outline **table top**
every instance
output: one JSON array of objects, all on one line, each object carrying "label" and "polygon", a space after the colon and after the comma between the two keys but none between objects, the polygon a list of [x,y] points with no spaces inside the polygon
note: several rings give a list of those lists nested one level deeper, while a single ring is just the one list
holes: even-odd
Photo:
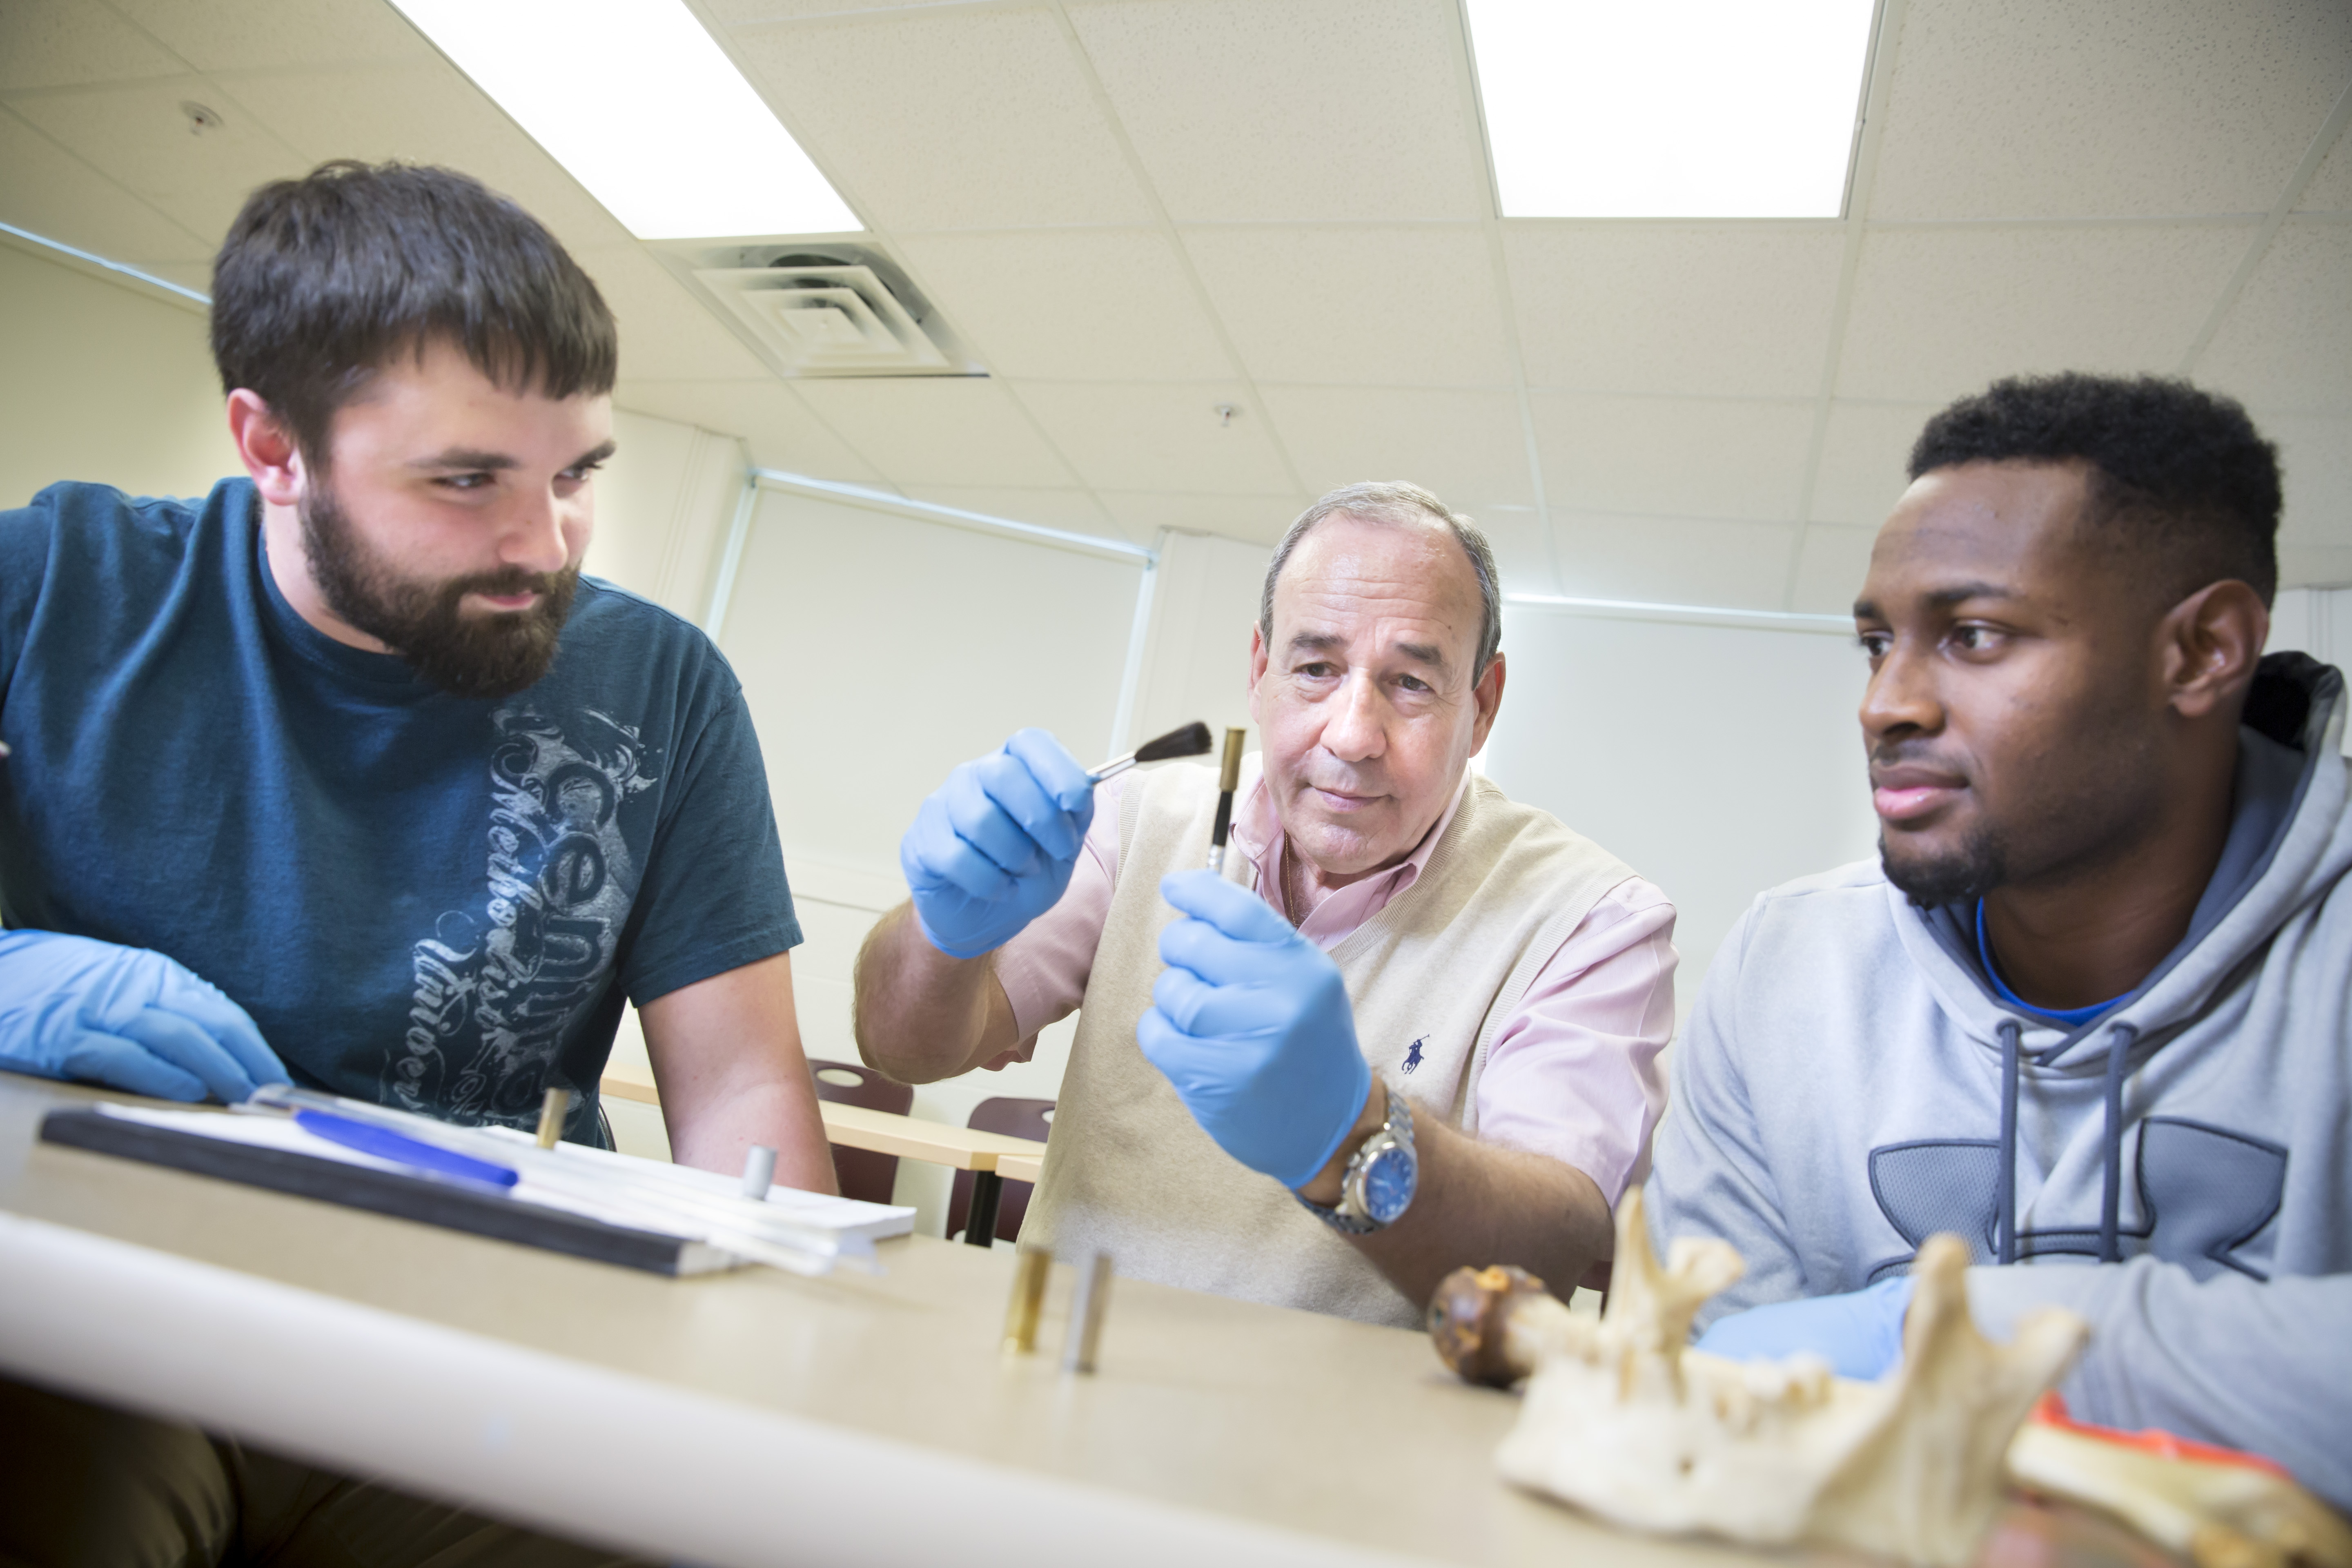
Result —
[{"label": "table top", "polygon": [[1042,1176],[1043,1154],[1006,1153],[996,1156],[994,1167],[997,1173],[1003,1178],[1035,1184]]},{"label": "table top", "polygon": [[[998,1171],[1000,1161],[1012,1160],[1017,1168],[1001,1173],[1034,1183],[1041,1167],[1046,1145],[1041,1142],[822,1100],[818,1105],[830,1143],[971,1171]],[[602,1093],[659,1107],[658,1092],[654,1086],[635,1078],[608,1072],[599,1083]]]},{"label": "table top", "polygon": [[[1456,1383],[1419,1334],[1120,1279],[1113,1289],[1097,1375],[1058,1372],[1073,1270],[1055,1267],[1037,1355],[1005,1357],[999,1347],[1013,1254],[912,1237],[880,1245],[884,1272],[803,1279],[759,1268],[680,1281],[34,1142],[42,1113],[100,1098],[89,1091],[0,1073],[0,1365],[82,1394],[184,1416],[262,1444],[627,1548],[717,1563],[1199,1563],[1702,1564],[1762,1561],[1718,1544],[1629,1536],[1507,1486],[1490,1458],[1517,1414],[1514,1396]],[[1988,1552],[2083,1567],[2166,1562],[2101,1520],[2018,1503]]]}]

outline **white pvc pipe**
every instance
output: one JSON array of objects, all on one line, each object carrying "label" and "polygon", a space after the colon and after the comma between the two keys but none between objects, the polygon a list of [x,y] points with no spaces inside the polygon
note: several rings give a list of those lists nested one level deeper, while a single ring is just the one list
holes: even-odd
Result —
[{"label": "white pvc pipe", "polygon": [[504,1519],[640,1552],[707,1563],[1013,1568],[1086,1560],[1142,1565],[1360,1564],[1401,1561],[1379,1552],[900,1442],[582,1363],[0,1210],[0,1363],[16,1375],[77,1394],[193,1423],[277,1451],[482,1509]]}]

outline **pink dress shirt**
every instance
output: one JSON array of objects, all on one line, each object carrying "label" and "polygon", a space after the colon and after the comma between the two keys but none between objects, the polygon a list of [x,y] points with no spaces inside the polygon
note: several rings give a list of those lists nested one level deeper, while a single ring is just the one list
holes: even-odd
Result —
[{"label": "pink dress shirt", "polygon": [[[1666,1099],[1658,1058],[1674,1031],[1675,909],[1658,889],[1635,876],[1607,891],[1541,969],[1494,1041],[1475,1097],[1480,1140],[1559,1159],[1590,1175],[1612,1205],[1646,1171],[1650,1139]],[[1097,789],[1095,813],[1068,889],[1056,904],[996,952],[995,973],[1011,1005],[1023,1045],[991,1067],[1029,1058],[1039,1030],[1076,1010],[1083,998],[1117,880],[1122,777]],[[1459,789],[1444,815],[1405,862],[1322,896],[1297,929],[1327,951],[1412,884],[1463,799]],[[1255,891],[1280,912],[1284,838],[1255,753],[1245,759],[1231,840],[1253,864]]]}]

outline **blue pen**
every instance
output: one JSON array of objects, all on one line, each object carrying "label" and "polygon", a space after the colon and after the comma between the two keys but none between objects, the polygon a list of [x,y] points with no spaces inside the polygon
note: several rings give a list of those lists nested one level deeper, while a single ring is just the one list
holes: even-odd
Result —
[{"label": "blue pen", "polygon": [[516,1185],[520,1175],[513,1169],[462,1154],[374,1125],[320,1110],[305,1109],[294,1111],[294,1121],[309,1132],[341,1145],[430,1174],[507,1188]]}]

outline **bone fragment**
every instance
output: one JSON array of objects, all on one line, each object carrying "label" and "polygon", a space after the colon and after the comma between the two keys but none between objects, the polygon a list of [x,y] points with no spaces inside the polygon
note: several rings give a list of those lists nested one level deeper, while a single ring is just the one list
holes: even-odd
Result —
[{"label": "bone fragment", "polygon": [[2193,1561],[2199,1568],[2352,1568],[2352,1526],[2293,1481],[2265,1468],[2157,1454],[2063,1426],[2036,1422],[2021,1428],[2007,1452],[2007,1470],[2012,1482],[2035,1492],[2086,1504],[2115,1515],[2159,1546]]},{"label": "bone fragment", "polygon": [[[2010,1441],[2002,1462],[2005,1479],[2011,1487],[2107,1511],[2158,1545],[2204,1568],[2352,1568],[2352,1525],[2294,1481],[2268,1468],[2148,1451],[2080,1429],[2036,1420],[2022,1425]],[[1590,1319],[1574,1318],[1538,1279],[1512,1267],[1454,1270],[1433,1298],[1429,1323],[1440,1358],[1467,1381],[1505,1388],[1530,1376],[1551,1356],[1592,1357],[1604,1336]],[[1916,1447],[1900,1458],[1895,1449],[1872,1466],[1859,1462],[1816,1502],[1811,1530],[1849,1530],[1858,1494],[1868,1488],[1897,1491],[1920,1479],[1894,1474],[1920,1455]],[[1658,1288],[1654,1256],[1631,1237],[1621,1242],[1619,1274],[1648,1292],[1643,1319],[1655,1324],[1661,1300],[1676,1303],[1687,1295],[1677,1287]],[[1680,1365],[1719,1393],[1726,1384],[1722,1362],[1687,1351]],[[1849,1411],[1876,1386],[1832,1378],[1822,1403]],[[1593,1510],[1638,1527],[1663,1528],[1593,1503]],[[1916,1334],[1937,1332],[1906,1321],[1906,1358]],[[1696,1254],[1699,1267],[1721,1268],[1720,1256]],[[1814,1386],[1792,1376],[1791,1387]],[[1864,1514],[1878,1507],[1862,1498]]]},{"label": "bone fragment", "polygon": [[1531,1372],[1519,1422],[1496,1456],[1505,1477],[1627,1527],[1663,1532],[1708,1532],[1758,1546],[1807,1542],[1851,1546],[1941,1568],[1971,1563],[2000,1503],[2002,1452],[2036,1398],[2063,1369],[2087,1331],[2079,1317],[2053,1309],[2027,1316],[2011,1345],[1992,1346],[1977,1332],[1966,1309],[1967,1247],[1953,1237],[1932,1238],[1918,1256],[1902,1366],[1876,1384],[1838,1380],[1818,1358],[1801,1354],[1778,1363],[1734,1363],[1687,1349],[1688,1326],[1701,1303],[1739,1278],[1738,1256],[1722,1241],[1678,1239],[1663,1268],[1648,1246],[1638,1188],[1619,1205],[1612,1298],[1600,1321],[1573,1316],[1518,1271],[1490,1270],[1445,1282],[1431,1314],[1441,1353],[1464,1374],[1492,1383]]},{"label": "bone fragment", "polygon": [[1514,1266],[1496,1266],[1482,1269],[1458,1268],[1444,1279],[1433,1297],[1427,1322],[1440,1359],[1466,1381],[1506,1389],[1532,1373],[1547,1352],[1568,1333],[1569,1308],[1547,1290],[1543,1280]]}]

